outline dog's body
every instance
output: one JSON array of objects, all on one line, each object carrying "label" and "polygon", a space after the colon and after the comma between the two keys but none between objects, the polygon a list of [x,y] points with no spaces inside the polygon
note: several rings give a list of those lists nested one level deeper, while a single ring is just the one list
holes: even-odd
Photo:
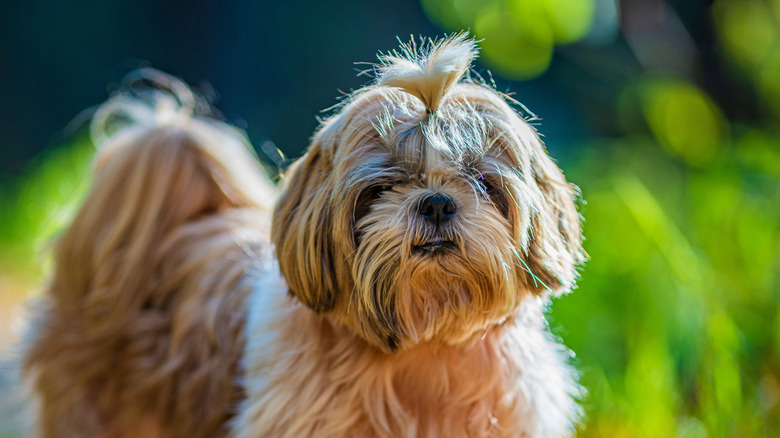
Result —
[{"label": "dog's body", "polygon": [[573,203],[576,192],[546,153],[535,132],[493,88],[463,78],[476,52],[475,44],[461,35],[422,48],[407,47],[404,56],[384,57],[377,82],[350,95],[336,113],[321,125],[307,154],[291,167],[271,224],[280,273],[275,279],[271,271],[256,285],[250,307],[245,363],[247,398],[233,428],[238,438],[281,437],[560,437],[570,435],[579,416],[575,372],[567,365],[568,351],[552,339],[542,312],[551,297],[573,288],[577,264],[583,260],[579,219]]},{"label": "dog's body", "polygon": [[[42,438],[112,438],[217,437],[227,435],[227,424],[242,396],[237,377],[238,364],[242,351],[246,301],[254,276],[269,257],[268,222],[275,189],[261,177],[242,134],[217,121],[193,115],[197,98],[180,82],[155,73],[158,82],[168,82],[172,93],[154,92],[143,97],[118,94],[98,110],[92,126],[99,138],[93,187],[71,225],[57,241],[54,250],[55,272],[38,307],[25,364],[39,398],[38,429]],[[124,120],[117,131],[107,132]]]}]

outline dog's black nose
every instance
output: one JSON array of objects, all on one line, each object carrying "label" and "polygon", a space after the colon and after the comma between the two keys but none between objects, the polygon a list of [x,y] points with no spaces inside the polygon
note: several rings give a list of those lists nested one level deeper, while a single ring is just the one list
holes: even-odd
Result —
[{"label": "dog's black nose", "polygon": [[451,219],[454,215],[456,211],[456,206],[448,197],[441,194],[433,194],[422,200],[418,207],[418,213],[427,221],[437,225],[444,223]]}]

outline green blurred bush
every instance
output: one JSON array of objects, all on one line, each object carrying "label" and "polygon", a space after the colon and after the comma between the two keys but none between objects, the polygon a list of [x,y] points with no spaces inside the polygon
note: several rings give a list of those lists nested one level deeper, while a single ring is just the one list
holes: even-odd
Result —
[{"label": "green blurred bush", "polygon": [[[718,64],[705,66],[731,78],[750,107],[745,110],[721,107],[699,82],[701,75],[643,69],[624,76],[608,104],[616,110],[619,134],[569,145],[573,152],[561,164],[570,180],[581,186],[585,202],[582,206],[589,263],[584,267],[578,291],[556,302],[551,313],[554,328],[576,354],[588,395],[583,401],[588,415],[580,437],[780,437],[780,136],[780,0],[717,0],[708,12],[714,26]],[[503,76],[520,80],[544,74],[555,55],[555,46],[610,33],[620,20],[608,1],[421,0],[430,18],[450,31],[470,28],[482,42],[486,64]],[[36,278],[40,271],[36,251],[72,211],[85,189],[91,145],[81,138],[71,145],[51,150],[29,165],[26,173],[11,184],[0,185],[0,272],[8,278]]]}]

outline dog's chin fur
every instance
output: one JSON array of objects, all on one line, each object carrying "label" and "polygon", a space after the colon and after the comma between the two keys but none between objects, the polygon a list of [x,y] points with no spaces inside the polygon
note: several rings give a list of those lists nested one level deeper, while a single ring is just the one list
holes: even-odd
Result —
[{"label": "dog's chin fur", "polygon": [[[577,275],[576,265],[583,261],[579,218],[574,205],[576,190],[552,162],[535,132],[493,88],[464,77],[476,52],[475,43],[460,35],[382,59],[376,82],[351,94],[337,112],[322,124],[305,156],[291,166],[273,216],[271,236],[276,248],[280,278],[266,278],[254,288],[245,358],[247,399],[234,426],[238,437],[413,437],[505,436],[556,437],[570,435],[579,415],[575,374],[566,363],[568,351],[551,339],[542,311],[550,297],[570,291]],[[424,203],[433,196],[446,197],[451,215],[444,222],[422,212]]]}]

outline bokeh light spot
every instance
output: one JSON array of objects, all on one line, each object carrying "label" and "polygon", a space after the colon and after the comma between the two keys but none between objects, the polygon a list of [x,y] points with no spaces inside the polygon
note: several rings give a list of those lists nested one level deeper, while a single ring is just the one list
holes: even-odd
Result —
[{"label": "bokeh light spot", "polygon": [[661,144],[670,152],[692,165],[702,165],[711,161],[715,156],[728,131],[728,125],[726,119],[717,107],[705,93],[690,83],[673,79],[647,79],[641,83],[639,91],[640,103],[650,129]]},{"label": "bokeh light spot", "polygon": [[545,12],[540,3],[527,0],[515,0],[509,4],[509,8],[498,6],[492,8],[479,18],[474,27],[475,33],[484,40],[482,44],[482,53],[488,64],[500,74],[512,79],[528,79],[539,75],[547,69],[551,61],[553,52],[553,34],[547,22],[537,18]]},{"label": "bokeh light spot", "polygon": [[[487,66],[508,79],[519,80],[531,79],[544,73],[550,65],[556,44],[568,44],[581,40],[589,34],[593,25],[597,0],[422,0],[422,5],[427,15],[434,21],[451,31],[470,29],[478,39],[482,40],[482,59]],[[613,12],[605,25],[614,26],[617,15]]]},{"label": "bokeh light spot", "polygon": [[557,43],[564,44],[571,43],[579,40],[588,34],[593,23],[595,4],[594,0],[545,0],[548,15],[553,34]]},{"label": "bokeh light spot", "polygon": [[741,67],[747,70],[760,67],[773,50],[778,38],[778,22],[771,10],[764,2],[752,0],[744,1],[737,1],[719,0],[714,4],[712,9],[715,23],[720,30],[720,38],[726,52]]}]

